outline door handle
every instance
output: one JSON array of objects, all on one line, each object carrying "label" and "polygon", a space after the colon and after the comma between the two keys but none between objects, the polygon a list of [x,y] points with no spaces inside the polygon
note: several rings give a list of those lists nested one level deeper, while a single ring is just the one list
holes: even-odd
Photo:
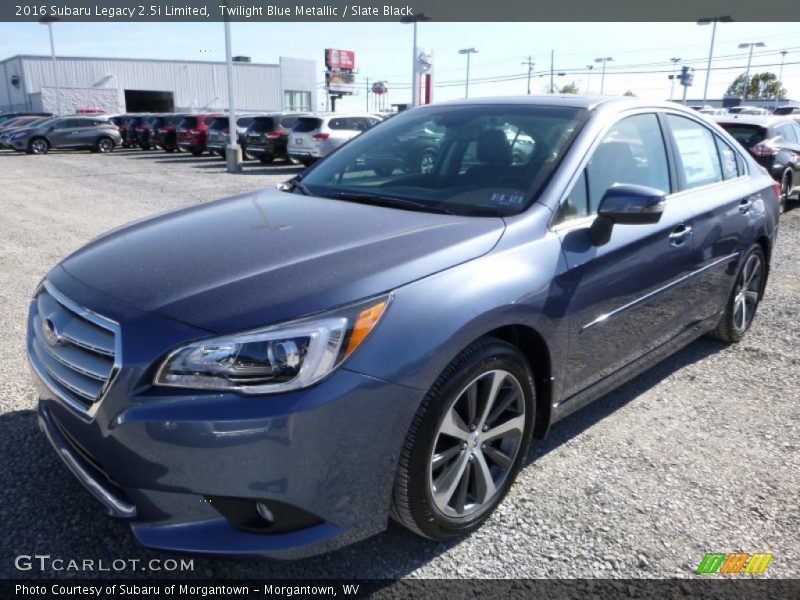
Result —
[{"label": "door handle", "polygon": [[752,196],[748,196],[740,201],[739,206],[739,212],[742,214],[746,214],[754,204],[754,199]]},{"label": "door handle", "polygon": [[693,229],[691,226],[685,224],[681,224],[673,230],[673,232],[669,235],[670,245],[677,247],[683,245],[691,234]]}]

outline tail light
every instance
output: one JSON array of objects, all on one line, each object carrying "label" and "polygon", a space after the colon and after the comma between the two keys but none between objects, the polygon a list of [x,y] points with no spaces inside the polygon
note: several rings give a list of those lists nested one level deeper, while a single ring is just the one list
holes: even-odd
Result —
[{"label": "tail light", "polygon": [[778,181],[773,181],[773,189],[779,201],[782,195],[781,185]]},{"label": "tail light", "polygon": [[286,135],[283,131],[277,130],[274,131],[270,131],[265,133],[265,137],[269,139],[275,139],[283,137]]},{"label": "tail light", "polygon": [[167,131],[168,131],[166,127],[162,127],[158,129],[159,133],[167,133]]},{"label": "tail light", "polygon": [[143,132],[147,130],[147,127],[143,126],[138,126],[140,127],[136,127],[136,131]]},{"label": "tail light", "polygon": [[196,136],[200,135],[201,131],[196,129],[189,129],[188,132],[189,135]]},{"label": "tail light", "polygon": [[330,137],[330,133],[318,133],[312,135],[311,138],[317,141],[322,141],[326,140]]},{"label": "tail light", "polygon": [[758,143],[750,148],[750,150],[754,156],[761,157],[772,157],[776,156],[778,152],[777,148],[765,143]]}]

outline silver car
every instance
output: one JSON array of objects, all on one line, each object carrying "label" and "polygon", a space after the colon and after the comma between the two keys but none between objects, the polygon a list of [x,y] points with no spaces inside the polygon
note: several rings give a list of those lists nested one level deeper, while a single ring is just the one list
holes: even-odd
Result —
[{"label": "silver car", "polygon": [[290,158],[307,166],[317,160],[326,156],[341,145],[382,121],[374,115],[358,114],[335,114],[321,114],[299,118],[289,137],[287,149]]}]

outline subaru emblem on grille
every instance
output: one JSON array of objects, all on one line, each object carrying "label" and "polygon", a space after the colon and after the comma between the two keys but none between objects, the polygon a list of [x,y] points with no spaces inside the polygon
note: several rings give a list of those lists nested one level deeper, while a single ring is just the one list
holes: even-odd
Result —
[{"label": "subaru emblem on grille", "polygon": [[51,346],[58,346],[63,343],[63,339],[59,333],[53,321],[48,318],[43,321],[42,326],[42,332],[47,343]]}]

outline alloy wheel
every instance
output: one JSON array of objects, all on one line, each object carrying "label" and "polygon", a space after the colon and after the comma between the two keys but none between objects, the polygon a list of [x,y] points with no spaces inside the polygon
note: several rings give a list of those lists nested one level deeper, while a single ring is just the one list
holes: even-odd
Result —
[{"label": "alloy wheel", "polygon": [[111,151],[113,147],[113,145],[111,141],[107,139],[101,139],[98,143],[98,148],[101,153],[107,153]]},{"label": "alloy wheel", "polygon": [[429,462],[429,483],[431,495],[437,508],[445,515],[458,518],[473,516],[491,503],[501,491],[519,451],[526,422],[524,394],[519,381],[506,370],[493,370],[481,374],[466,385],[458,394],[440,423]]},{"label": "alloy wheel", "polygon": [[736,293],[733,302],[733,326],[740,333],[748,329],[754,317],[760,295],[763,267],[760,257],[756,254],[751,254],[747,260],[737,282]]},{"label": "alloy wheel", "polygon": [[783,176],[781,182],[780,196],[779,200],[780,206],[780,211],[782,214],[785,210],[786,204],[788,201],[790,192],[791,176],[787,171]]},{"label": "alloy wheel", "polygon": [[430,174],[434,168],[435,158],[434,154],[430,152],[425,152],[422,156],[420,160],[420,165],[419,169],[421,174]]},{"label": "alloy wheel", "polygon": [[31,145],[32,151],[36,154],[44,154],[47,150],[47,141],[40,139],[34,141]]}]

